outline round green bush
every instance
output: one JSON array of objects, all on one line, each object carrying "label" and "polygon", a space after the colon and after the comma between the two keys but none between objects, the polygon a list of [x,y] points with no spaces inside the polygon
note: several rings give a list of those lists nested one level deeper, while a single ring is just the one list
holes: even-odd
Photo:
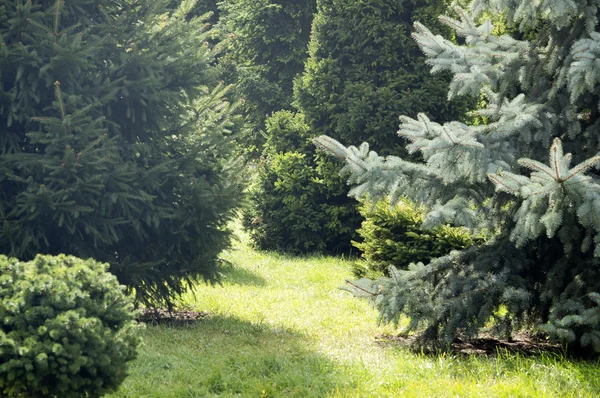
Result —
[{"label": "round green bush", "polygon": [[92,259],[84,260],[62,254],[58,256],[40,255],[30,262],[21,262],[16,259],[0,255],[0,396],[96,397],[117,389],[127,375],[127,362],[136,358],[136,350],[140,340],[137,333],[139,326],[135,320],[132,301],[124,292],[124,287],[119,284],[115,276],[107,272],[108,264],[99,263]]}]

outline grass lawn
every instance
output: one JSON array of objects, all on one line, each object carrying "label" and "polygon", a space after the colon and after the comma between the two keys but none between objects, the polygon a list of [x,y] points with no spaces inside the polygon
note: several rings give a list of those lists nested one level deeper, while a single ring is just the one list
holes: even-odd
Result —
[{"label": "grass lawn", "polygon": [[300,259],[268,253],[256,253],[241,241],[225,256],[233,264],[223,277],[223,284],[215,287],[202,285],[182,299],[182,304],[189,309],[208,312],[209,316],[189,326],[148,326],[143,334],[144,342],[137,360],[131,364],[129,377],[114,397],[455,397],[600,397],[600,362],[570,361],[553,354],[531,357],[507,354],[496,358],[416,355],[403,348],[377,344],[375,335],[393,332],[393,328],[376,326],[376,312],[364,302],[337,288],[351,275],[347,263],[340,259],[325,257]]}]

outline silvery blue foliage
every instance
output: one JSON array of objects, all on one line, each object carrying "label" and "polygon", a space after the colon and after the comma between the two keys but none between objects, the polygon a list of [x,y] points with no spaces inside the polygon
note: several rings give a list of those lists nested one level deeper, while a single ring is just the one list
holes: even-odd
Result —
[{"label": "silvery blue foliage", "polygon": [[[443,16],[439,19],[454,30],[461,44],[432,33],[428,28],[416,21],[413,36],[425,54],[433,73],[449,71],[453,76],[448,96],[477,95],[484,99],[485,106],[472,112],[485,123],[471,125],[454,121],[437,123],[421,113],[415,120],[401,115],[398,135],[408,140],[407,150],[421,155],[421,161],[412,162],[396,157],[380,157],[363,144],[359,147],[345,147],[327,137],[316,138],[315,143],[345,160],[343,171],[353,187],[349,194],[377,199],[390,195],[393,201],[402,196],[428,204],[430,209],[423,227],[430,228],[443,223],[463,225],[476,232],[486,232],[491,241],[476,254],[457,254],[454,260],[434,260],[430,265],[413,266],[422,271],[418,276],[412,271],[399,271],[401,276],[375,283],[386,288],[374,292],[376,297],[389,295],[391,286],[416,286],[393,290],[394,310],[379,297],[375,302],[386,321],[398,319],[384,314],[403,312],[414,318],[411,328],[422,327],[436,338],[447,338],[460,330],[480,330],[500,305],[508,306],[512,324],[538,323],[554,338],[600,348],[599,322],[591,322],[584,314],[596,314],[600,255],[600,146],[600,34],[598,30],[600,0],[474,0],[470,10],[457,8],[454,17]],[[475,314],[475,307],[451,304],[458,293],[466,299],[474,295],[460,286],[467,257],[472,263],[469,267],[485,269],[497,278],[493,284],[486,284],[483,275],[475,288],[489,293],[479,305],[490,310],[469,318],[464,311]],[[514,248],[512,260],[504,259],[505,266],[494,265],[486,256],[503,255],[493,247]],[[489,16],[495,13],[503,14],[509,34],[499,35]],[[430,311],[414,310],[412,302],[422,295],[426,290]],[[415,293],[419,282],[423,291]],[[497,291],[486,290],[493,285]],[[575,314],[580,318],[566,318]]]}]

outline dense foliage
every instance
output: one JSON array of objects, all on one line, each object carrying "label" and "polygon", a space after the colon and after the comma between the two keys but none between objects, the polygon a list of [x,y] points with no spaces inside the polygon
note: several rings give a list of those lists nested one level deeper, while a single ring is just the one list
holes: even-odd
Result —
[{"label": "dense foliage", "polygon": [[36,396],[77,397],[97,397],[117,389],[127,375],[127,362],[136,358],[136,349],[140,341],[137,335],[138,325],[134,320],[133,303],[115,277],[107,271],[108,265],[91,260],[86,261],[70,256],[38,256],[30,262],[23,262],[0,255],[0,352],[0,395],[4,397]]},{"label": "dense foliage", "polygon": [[353,243],[362,253],[362,258],[366,261],[357,263],[354,267],[354,276],[374,278],[385,275],[389,276],[389,270],[391,266],[401,269],[406,269],[411,262],[427,262],[433,259],[447,254],[453,250],[459,250],[471,246],[476,243],[481,243],[479,239],[473,238],[466,228],[446,225],[440,225],[429,231],[422,231],[421,226],[424,221],[425,210],[405,199],[401,200],[391,207],[388,201],[381,201],[374,205],[364,202],[360,207],[360,213],[365,218],[358,233],[362,239]]},{"label": "dense foliage", "polygon": [[226,224],[239,197],[234,175],[225,168],[231,145],[228,131],[233,107],[223,99],[228,89],[219,86],[214,68],[210,66],[219,48],[210,48],[206,41],[210,34],[201,18],[186,18],[196,1],[186,0],[175,10],[166,9],[167,1],[72,0],[67,2],[51,1],[4,2],[0,6],[0,252],[30,260],[38,253],[65,253],[110,263],[111,269],[123,284],[135,289],[138,299],[147,304],[171,304],[172,297],[183,290],[185,282],[201,276],[212,279],[217,276],[218,254],[230,243]]},{"label": "dense foliage", "polygon": [[344,229],[343,222],[349,215],[340,213],[328,193],[328,188],[320,179],[323,172],[313,160],[314,149],[311,144],[311,131],[305,123],[302,115],[280,110],[267,120],[266,129],[268,138],[264,148],[265,156],[262,162],[257,166],[255,183],[250,190],[250,204],[243,214],[244,226],[249,230],[253,242],[259,248],[297,254],[315,252],[339,252],[348,249],[349,235],[355,230]]},{"label": "dense foliage", "polygon": [[[406,270],[393,270],[391,277],[375,281],[364,280],[357,282],[377,304],[385,321],[397,320],[402,312],[411,318],[410,330],[424,330],[424,337],[448,342],[458,333],[476,334],[488,324],[491,318],[508,333],[516,327],[535,324],[557,340],[600,352],[600,182],[599,173],[592,169],[600,163],[600,102],[600,33],[598,29],[600,3],[596,0],[550,1],[474,0],[471,11],[458,9],[459,19],[444,17],[440,19],[464,39],[464,44],[458,45],[433,33],[423,25],[416,23],[414,37],[427,56],[433,72],[450,71],[454,76],[450,86],[450,97],[465,94],[482,94],[487,105],[476,113],[487,123],[471,126],[456,122],[438,124],[422,113],[416,119],[402,116],[399,134],[411,141],[407,149],[422,154],[423,162],[414,162],[392,156],[384,158],[369,150],[368,145],[347,148],[328,137],[319,138],[318,144],[346,161],[353,195],[374,198],[389,194],[395,199],[405,195],[432,205],[423,222],[426,229],[444,223],[469,226],[473,231],[486,231],[495,237],[488,244],[438,258],[426,264],[413,264]],[[508,26],[515,26],[515,35],[495,35],[491,20],[474,21],[486,13],[504,13]]]},{"label": "dense foliage", "polygon": [[[403,151],[402,144],[392,134],[397,128],[398,116],[402,114],[416,116],[418,112],[423,112],[436,119],[456,119],[467,110],[463,104],[456,105],[446,101],[449,79],[445,76],[431,76],[421,52],[410,36],[413,21],[418,20],[432,21],[447,8],[447,2],[442,0],[370,0],[366,1],[336,0],[320,0],[315,18],[305,70],[295,89],[298,106],[315,134],[326,134],[334,138],[347,140],[351,142],[369,139],[374,149],[381,150],[387,154]],[[447,31],[437,22],[435,26],[441,31]]]},{"label": "dense foliage", "polygon": [[293,81],[303,70],[305,62],[313,15],[316,10],[316,0],[230,0],[219,3],[220,21],[218,28],[222,35],[227,38],[229,44],[227,56],[221,59],[221,66],[229,70],[232,75],[230,79],[235,83],[237,92],[244,98],[243,109],[248,128],[247,136],[243,139],[246,151],[259,156],[264,142],[265,119],[275,111],[291,109]]},{"label": "dense foliage", "polygon": [[[320,0],[317,4],[318,11],[314,19],[305,71],[295,84],[295,104],[313,136],[323,134],[350,141],[372,139],[389,153],[397,153],[401,147],[389,138],[396,127],[398,115],[404,113],[416,114],[417,110],[425,111],[437,117],[456,117],[464,107],[449,104],[445,99],[449,80],[443,77],[430,77],[424,66],[424,58],[409,37],[410,25],[415,17],[431,18],[445,8],[445,2],[440,0],[425,1],[393,0],[380,1]],[[320,236],[337,235],[335,248],[324,241],[326,250],[348,252],[352,250],[351,242],[356,236],[361,220],[355,200],[347,197],[343,180],[338,175],[339,165],[322,155],[306,152],[302,159],[296,158],[297,168],[310,167],[316,169],[310,179],[286,180],[290,175],[277,175],[270,171],[270,179],[288,187],[288,192],[305,190],[312,193],[303,201],[303,214],[315,214],[322,211],[323,204],[327,203],[327,211],[323,216],[313,217],[312,232]],[[293,219],[307,224],[303,217],[296,217],[293,208],[281,208],[280,220],[288,220],[275,228],[264,228],[264,242],[286,239],[287,231],[303,230],[305,225],[292,225]],[[282,192],[265,179],[261,184],[264,196],[283,201]],[[313,242],[289,238],[296,243],[295,251],[302,251],[305,246],[314,247]],[[258,219],[266,219],[267,215],[263,213]],[[266,152],[267,164],[272,161]]]}]

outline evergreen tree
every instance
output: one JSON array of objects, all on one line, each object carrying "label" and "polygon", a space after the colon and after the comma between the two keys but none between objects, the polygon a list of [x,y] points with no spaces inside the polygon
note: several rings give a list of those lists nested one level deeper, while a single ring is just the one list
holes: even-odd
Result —
[{"label": "evergreen tree", "polygon": [[226,225],[240,192],[225,167],[231,145],[228,130],[233,107],[223,99],[228,89],[218,85],[215,69],[209,66],[218,50],[205,43],[210,34],[201,18],[185,18],[196,2],[185,0],[171,13],[167,7],[169,1],[59,0],[5,2],[0,5],[0,235],[0,252],[23,259],[31,259],[38,253],[56,254],[63,253],[110,263],[110,269],[122,283],[134,288],[138,299],[145,304],[170,305],[174,296],[184,290],[185,284],[199,277],[214,279],[217,275],[218,255],[230,242]]},{"label": "evergreen tree", "polygon": [[365,260],[353,264],[353,274],[358,277],[377,278],[384,275],[389,276],[390,267],[404,268],[412,262],[427,261],[449,253],[453,250],[460,250],[478,243],[479,239],[472,237],[464,227],[454,227],[447,225],[441,225],[430,231],[423,231],[420,227],[424,219],[423,209],[404,198],[391,207],[388,201],[381,201],[375,204],[366,202],[360,205],[360,213],[365,219],[357,232],[363,240],[352,244],[362,252],[361,258]]},{"label": "evergreen tree", "polygon": [[418,112],[423,112],[433,118],[456,119],[468,109],[462,104],[453,104],[446,101],[449,79],[449,75],[431,77],[425,64],[425,59],[416,44],[410,37],[411,25],[416,19],[432,22],[437,31],[447,32],[435,18],[448,8],[445,0],[387,0],[383,1],[319,0],[317,13],[313,26],[308,58],[302,78],[296,83],[295,92],[298,107],[316,134],[325,134],[337,139],[361,141],[368,137],[374,149],[388,154],[403,151],[402,145],[390,133],[397,129],[398,114],[416,116]]},{"label": "evergreen tree", "polygon": [[245,100],[242,107],[249,130],[245,144],[245,151],[260,155],[264,143],[265,119],[274,112],[281,110],[290,110],[293,97],[293,79],[303,71],[306,58],[312,20],[316,7],[316,0],[230,0],[219,3],[220,22],[218,26],[222,36],[226,37],[229,43],[228,55],[221,60],[221,65],[231,71],[231,78],[239,93]]},{"label": "evergreen tree", "polygon": [[[398,115],[405,113],[416,115],[418,108],[436,117],[456,117],[466,109],[463,104],[448,104],[446,98],[449,76],[431,78],[425,68],[424,59],[417,46],[409,37],[409,28],[414,18],[432,19],[446,8],[446,1],[379,0],[359,1],[345,0],[319,0],[311,35],[308,58],[303,75],[295,83],[295,104],[313,136],[325,133],[338,139],[353,140],[375,139],[377,147],[396,154],[402,147],[389,138],[396,127]],[[312,214],[327,209],[325,218],[313,224],[305,242],[284,234],[307,227],[303,217],[295,217],[291,212],[281,216],[279,225],[248,224],[251,230],[263,230],[261,241],[265,243],[283,240],[298,242],[295,251],[301,250],[315,235],[329,237],[319,245],[329,251],[349,252],[362,220],[356,200],[347,197],[344,181],[338,176],[339,165],[320,154],[309,153],[303,157],[294,159],[298,168],[309,167],[316,170],[310,179],[286,180],[291,174],[276,176],[269,172],[274,181],[281,181],[280,186],[292,187],[294,183],[303,184],[294,190],[310,192],[310,199],[304,201],[303,211]],[[276,193],[277,188],[263,180],[264,196],[283,200],[282,192]],[[270,218],[265,214],[254,218],[265,221]],[[270,163],[269,153],[266,153],[266,164]],[[303,225],[290,222],[296,219]],[[256,203],[255,208],[261,208],[261,204]]]},{"label": "evergreen tree", "polygon": [[[349,236],[354,233],[355,227],[342,224],[339,220],[347,220],[349,215],[341,212],[347,209],[340,206],[332,200],[331,190],[320,178],[325,172],[313,162],[314,148],[311,144],[312,132],[305,122],[302,114],[295,114],[289,111],[279,111],[266,120],[267,140],[264,147],[264,155],[256,169],[255,183],[249,187],[249,205],[244,209],[243,220],[244,227],[248,230],[254,244],[261,249],[297,254],[332,252],[332,253],[349,252]],[[338,198],[346,198],[339,192],[334,192]]]},{"label": "evergreen tree", "polygon": [[[213,26],[219,21],[220,15],[218,6],[219,0],[197,0],[193,6],[186,15],[186,19],[190,20],[191,18],[204,16],[206,18],[206,22]],[[168,8],[173,10],[177,8],[180,4],[182,0],[171,0],[168,5]]]},{"label": "evergreen tree", "polygon": [[[402,312],[411,318],[410,330],[424,330],[423,337],[448,341],[459,332],[477,334],[493,317],[507,334],[517,326],[537,324],[553,338],[600,351],[600,177],[594,169],[599,163],[600,33],[598,29],[599,0],[560,1],[475,0],[470,11],[458,9],[459,19],[444,17],[439,18],[465,40],[462,46],[433,33],[421,23],[415,23],[414,37],[426,55],[433,72],[450,71],[454,76],[450,86],[450,97],[466,94],[483,95],[488,105],[475,113],[487,123],[473,126],[454,121],[440,124],[421,113],[416,119],[402,115],[399,135],[411,141],[407,148],[422,155],[424,161],[416,162],[392,156],[384,158],[369,150],[368,144],[347,148],[329,137],[319,137],[317,144],[347,162],[344,171],[350,175],[351,195],[377,198],[389,194],[395,201],[403,194],[431,205],[422,227],[429,228],[447,222],[466,226],[477,232],[485,231],[493,237],[488,244],[441,257],[426,264],[411,264],[407,270],[391,269],[391,277],[376,281],[357,281],[353,290],[374,300],[384,321],[395,321]],[[515,36],[496,36],[491,21],[473,22],[485,12],[505,14],[509,26],[518,28]],[[500,307],[509,310],[503,316]]]}]

